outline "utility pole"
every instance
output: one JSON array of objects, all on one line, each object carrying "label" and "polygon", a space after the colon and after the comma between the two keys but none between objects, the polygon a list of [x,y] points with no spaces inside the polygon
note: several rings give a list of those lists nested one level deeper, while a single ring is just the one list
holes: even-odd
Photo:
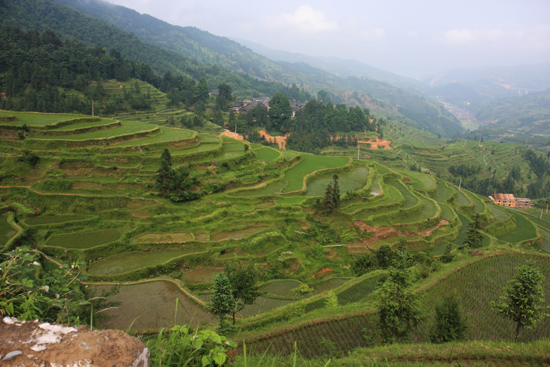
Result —
[{"label": "utility pole", "polygon": [[92,117],[94,117],[94,101],[92,98]]},{"label": "utility pole", "polygon": [[360,146],[359,142],[357,146],[358,147],[357,156],[358,161],[360,158]]},{"label": "utility pole", "polygon": [[548,212],[549,205],[547,202],[546,212]]},{"label": "utility pole", "polygon": [[538,219],[542,219],[543,211],[543,209],[541,209],[540,218]]}]

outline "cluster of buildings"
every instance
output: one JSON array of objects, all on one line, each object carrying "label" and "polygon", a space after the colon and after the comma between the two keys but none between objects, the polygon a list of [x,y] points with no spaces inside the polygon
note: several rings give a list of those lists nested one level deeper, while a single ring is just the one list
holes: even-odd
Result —
[{"label": "cluster of buildings", "polygon": [[[255,99],[242,99],[238,98],[237,102],[229,107],[238,113],[246,113],[250,111],[258,105],[263,105],[269,112],[269,105],[270,97],[262,97]],[[294,100],[290,100],[290,104],[293,112],[292,117],[296,116],[295,115],[296,111],[300,110],[305,107],[305,103],[301,103]]]},{"label": "cluster of buildings", "polygon": [[512,194],[507,194],[495,193],[489,197],[495,204],[510,207],[524,209],[533,208],[534,205],[529,198],[517,198]]}]

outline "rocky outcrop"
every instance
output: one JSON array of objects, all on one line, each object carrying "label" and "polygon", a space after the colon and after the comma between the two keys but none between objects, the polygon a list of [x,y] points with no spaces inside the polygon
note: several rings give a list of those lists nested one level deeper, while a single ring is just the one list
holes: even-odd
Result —
[{"label": "rocky outcrop", "polygon": [[149,351],[141,341],[121,331],[113,330],[91,330],[84,326],[71,327],[34,321],[22,322],[14,318],[4,317],[0,325],[0,366],[5,367],[9,366],[72,367],[129,367],[149,367]]}]

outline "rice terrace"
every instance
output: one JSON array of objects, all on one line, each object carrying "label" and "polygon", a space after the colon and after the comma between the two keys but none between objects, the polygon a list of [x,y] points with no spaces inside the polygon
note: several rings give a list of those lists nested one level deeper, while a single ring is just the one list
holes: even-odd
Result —
[{"label": "rice terrace", "polygon": [[[238,47],[223,57],[194,43],[193,55],[223,63],[209,65],[144,42],[130,48],[130,33],[117,33],[63,9],[73,25],[83,22],[124,51],[55,35],[51,30],[31,31],[14,21],[0,26],[0,48],[9,50],[0,62],[0,315],[124,331],[143,340],[152,351],[152,365],[255,366],[415,366],[427,363],[437,366],[550,365],[550,155],[542,145],[512,142],[510,128],[496,138],[497,124],[482,136],[465,129],[436,99],[414,94],[412,83],[404,93],[380,81],[363,86],[367,78],[332,76],[324,85],[304,66],[276,66]],[[7,7],[21,15],[21,24],[65,8],[65,0],[45,1],[37,14],[20,2],[0,3],[0,16],[6,16]],[[164,363],[167,349],[194,347],[204,359]],[[195,341],[201,331],[214,336],[205,344]],[[493,195],[498,192],[514,198],[500,203]],[[226,42],[209,40],[210,48]],[[163,344],[176,340],[185,347]],[[207,347],[219,353],[210,359]],[[125,57],[136,54],[140,62]],[[87,1],[76,2],[85,9]]]}]

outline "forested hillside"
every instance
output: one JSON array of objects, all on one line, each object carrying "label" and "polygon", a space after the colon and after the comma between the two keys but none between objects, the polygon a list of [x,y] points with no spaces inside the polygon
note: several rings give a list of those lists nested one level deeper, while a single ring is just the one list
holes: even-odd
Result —
[{"label": "forested hillside", "polygon": [[[447,136],[458,136],[463,130],[459,122],[438,103],[418,94],[409,93],[383,82],[358,78],[343,78],[329,72],[301,63],[273,62],[232,41],[195,28],[173,26],[147,15],[141,15],[133,10],[96,1],[73,1],[59,0],[58,3],[73,7],[91,16],[96,17],[136,35],[140,40],[173,50],[181,55],[199,60],[203,62],[229,68],[243,74],[269,81],[277,81],[289,85],[295,84],[315,94],[319,90],[327,90],[331,95],[333,102],[370,108],[376,113],[400,120],[408,124]],[[229,83],[238,94],[242,95],[242,88],[233,85],[233,79],[228,78],[224,82]],[[223,81],[207,78],[211,85],[217,85]]]},{"label": "forested hillside", "polygon": [[216,86],[222,83],[230,83],[235,92],[242,96],[271,95],[284,89],[280,84],[256,79],[241,73],[235,73],[216,65],[205,64],[191,58],[184,57],[174,52],[142,42],[135,36],[103,21],[86,16],[70,8],[58,5],[53,0],[33,1],[4,1],[0,3],[0,17],[2,25],[11,25],[30,30],[34,30],[42,32],[51,29],[63,40],[70,39],[78,40],[87,46],[104,48],[109,51],[113,49],[119,51],[122,57],[127,58],[138,64],[144,63],[150,66],[152,70],[162,75],[168,72],[197,80],[204,76],[208,81],[209,85]]}]

